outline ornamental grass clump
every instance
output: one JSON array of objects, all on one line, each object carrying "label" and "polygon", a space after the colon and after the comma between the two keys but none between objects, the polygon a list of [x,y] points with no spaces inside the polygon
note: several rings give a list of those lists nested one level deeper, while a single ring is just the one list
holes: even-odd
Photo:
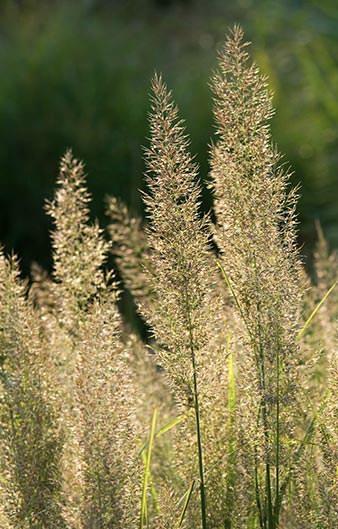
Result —
[{"label": "ornamental grass clump", "polygon": [[112,527],[132,527],[137,517],[137,498],[138,482],[131,479],[138,465],[136,438],[142,435],[136,415],[136,404],[139,397],[126,345],[122,341],[122,323],[117,306],[118,290],[113,275],[104,271],[103,266],[107,257],[109,246],[102,236],[102,231],[96,224],[90,225],[87,205],[90,198],[85,186],[83,165],[68,152],[62,160],[59,180],[54,202],[47,207],[54,221],[55,227],[52,235],[54,248],[54,297],[61,304],[55,304],[52,314],[57,326],[56,333],[64,337],[57,361],[59,371],[57,384],[62,402],[62,426],[65,433],[65,449],[63,454],[65,507],[64,514],[68,524],[75,527]]},{"label": "ornamental grass clump", "polygon": [[[133,217],[123,203],[111,196],[106,202],[110,221],[107,237],[99,225],[90,221],[90,195],[87,189],[83,165],[68,151],[62,159],[54,200],[46,206],[52,221],[53,271],[49,274],[34,263],[30,281],[21,280],[18,260],[0,252],[0,527],[6,529],[330,529],[338,526],[337,331],[337,255],[330,252],[320,227],[312,276],[305,271],[297,245],[296,191],[290,185],[290,174],[271,139],[270,126],[273,110],[267,81],[251,61],[242,31],[236,26],[228,35],[212,80],[216,132],[211,146],[209,184],[214,198],[213,213],[201,213],[201,183],[182,120],[172,95],[159,75],[152,82],[149,144],[146,150],[145,220]],[[122,290],[128,290],[144,329],[141,336],[119,310]],[[109,268],[111,253],[119,273]]]}]

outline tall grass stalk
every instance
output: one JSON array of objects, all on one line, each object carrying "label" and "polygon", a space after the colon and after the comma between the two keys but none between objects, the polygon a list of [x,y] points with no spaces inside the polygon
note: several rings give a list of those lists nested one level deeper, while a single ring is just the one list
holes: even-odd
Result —
[{"label": "tall grass stalk", "polygon": [[154,331],[155,336],[160,346],[159,356],[175,390],[176,397],[184,406],[193,407],[195,418],[195,429],[199,479],[201,519],[202,528],[207,529],[207,512],[200,402],[199,375],[201,354],[207,347],[206,338],[203,334],[204,317],[207,313],[209,258],[208,237],[206,231],[206,220],[199,219],[199,203],[200,189],[195,180],[197,169],[187,149],[188,143],[183,131],[183,124],[178,118],[178,111],[161,78],[155,77],[153,84],[153,91],[151,123],[151,140],[147,155],[149,174],[148,181],[150,192],[145,198],[149,220],[148,240],[150,256],[148,262],[148,277],[151,288],[158,296],[162,303],[149,308],[141,304],[144,314]]}]

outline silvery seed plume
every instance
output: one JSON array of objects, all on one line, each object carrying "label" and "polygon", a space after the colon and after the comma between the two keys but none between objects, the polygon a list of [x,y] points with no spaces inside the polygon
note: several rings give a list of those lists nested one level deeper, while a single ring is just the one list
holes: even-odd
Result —
[{"label": "silvery seed plume", "polygon": [[[53,239],[55,257],[54,286],[56,298],[62,302],[57,304],[52,315],[56,324],[51,342],[58,367],[58,387],[66,441],[63,457],[64,494],[66,498],[65,516],[70,527],[78,529],[128,527],[135,521],[132,506],[136,500],[136,490],[140,480],[135,462],[135,452],[140,442],[134,405],[138,400],[133,383],[128,359],[120,337],[121,324],[117,306],[117,290],[113,275],[104,273],[103,268],[109,246],[103,239],[100,228],[96,225],[90,225],[88,208],[89,196],[86,188],[83,165],[67,153],[61,163],[61,171],[55,200],[49,209],[55,224]],[[132,476],[130,470],[129,460],[134,463]]]},{"label": "silvery seed plume", "polygon": [[257,509],[262,522],[270,529],[278,527],[282,498],[281,484],[287,472],[288,462],[292,454],[288,439],[293,436],[297,425],[295,406],[299,387],[297,383],[298,367],[301,360],[296,338],[302,290],[300,286],[301,266],[296,248],[295,219],[295,196],[293,191],[288,192],[289,176],[280,161],[280,156],[272,145],[269,124],[273,111],[266,80],[255,65],[251,64],[241,29],[236,26],[230,34],[220,55],[218,69],[212,81],[216,127],[216,141],[211,150],[211,186],[214,192],[216,221],[215,240],[221,253],[221,260],[242,319],[245,325],[250,354],[255,361],[257,387],[260,395],[256,404],[258,417],[258,432],[263,434],[263,454],[256,445],[252,450],[257,450],[256,469]]},{"label": "silvery seed plume", "polygon": [[192,401],[193,390],[192,383],[192,349],[197,358],[201,356],[206,348],[208,339],[205,332],[205,323],[208,299],[209,267],[207,223],[199,214],[200,189],[196,181],[197,169],[188,151],[188,142],[183,130],[183,123],[178,120],[178,112],[161,78],[155,77],[153,84],[152,112],[150,120],[151,134],[151,143],[146,155],[149,174],[148,180],[149,192],[144,198],[149,224],[147,235],[150,254],[149,260],[151,265],[147,270],[148,283],[161,302],[153,308],[140,306],[147,321],[152,327],[161,362],[165,368],[179,398],[186,404]]},{"label": "silvery seed plume", "polygon": [[58,285],[58,298],[61,303],[62,299],[65,315],[70,315],[71,310],[82,309],[90,302],[104,284],[104,277],[102,266],[107,257],[109,245],[101,236],[102,231],[97,224],[89,224],[89,210],[88,205],[90,197],[85,185],[84,165],[74,158],[69,150],[61,160],[59,177],[57,182],[58,186],[53,203],[47,204],[47,211],[54,223],[54,229],[52,233],[54,269],[53,277]]},{"label": "silvery seed plume", "polygon": [[[204,325],[211,330],[207,349],[199,361],[200,380],[199,385],[201,415],[207,418],[203,423],[204,451],[205,461],[208,468],[206,477],[209,490],[208,498],[209,508],[214,524],[218,518],[221,524],[224,517],[226,489],[227,485],[228,450],[223,450],[228,444],[228,409],[227,405],[228,395],[228,379],[226,355],[227,328],[231,325],[232,312],[224,301],[228,302],[224,281],[217,276],[215,256],[209,250],[208,257],[209,280],[205,286],[208,291],[208,313]],[[147,239],[139,219],[135,219],[130,216],[125,206],[115,199],[110,199],[108,203],[108,213],[113,221],[109,228],[112,241],[112,250],[117,259],[117,263],[125,284],[133,295],[137,305],[142,307],[143,314],[150,310],[155,313],[163,309],[163,300],[158,289],[153,289],[146,278],[154,276],[154,261],[150,259],[151,253]],[[178,429],[177,436],[167,441],[165,448],[162,437],[160,443],[156,443],[156,456],[164,461],[163,449],[167,450],[166,458],[167,466],[154,464],[153,474],[157,487],[166,492],[168,483],[173,483],[177,479],[172,470],[174,464],[179,464],[183,478],[182,486],[188,481],[195,458],[195,451],[187,451],[187,446],[194,446],[193,418]],[[167,394],[163,378],[157,371],[157,378],[153,376],[151,385],[154,388],[149,395],[150,384],[146,384],[147,405],[152,402],[160,411],[161,418],[164,423],[176,412],[168,400],[160,397]],[[154,340],[150,345],[155,353],[154,357],[157,362],[161,359],[161,346]],[[144,374],[142,379],[147,380],[146,359],[143,352],[143,358],[139,360],[140,369],[136,370]],[[161,508],[167,511],[167,504],[173,497],[170,493]],[[163,512],[162,518],[168,516],[169,512]],[[176,446],[174,451],[170,449],[169,444]],[[163,504],[161,493],[158,502]],[[159,523],[157,516],[152,523]],[[177,510],[174,504],[171,510]],[[178,490],[182,487],[173,485]],[[149,415],[149,408],[145,416]],[[150,416],[146,423],[150,423]]]}]

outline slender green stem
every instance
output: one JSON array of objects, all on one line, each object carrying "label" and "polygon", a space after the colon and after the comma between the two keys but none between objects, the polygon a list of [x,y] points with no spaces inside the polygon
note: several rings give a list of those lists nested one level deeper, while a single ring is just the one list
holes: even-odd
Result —
[{"label": "slender green stem", "polygon": [[255,446],[254,450],[255,464],[255,490],[256,502],[259,515],[260,528],[262,529],[266,529],[266,525],[265,520],[262,509],[260,497],[260,487],[258,473],[257,449]]},{"label": "slender green stem", "polygon": [[193,370],[194,391],[195,401],[195,407],[196,429],[197,437],[198,455],[200,482],[201,511],[202,528],[207,529],[206,499],[203,458],[202,439],[200,421],[199,401],[198,396],[197,378],[195,360],[195,356],[192,352]]},{"label": "slender green stem", "polygon": [[268,509],[268,528],[270,529],[274,529],[274,520],[273,513],[272,496],[271,491],[272,487],[271,482],[271,470],[270,465],[267,461],[266,466],[266,487],[267,491]]},{"label": "slender green stem", "polygon": [[[265,366],[264,355],[262,346],[260,325],[260,321],[258,324],[259,334],[259,361],[258,370],[260,377],[260,386],[262,394],[261,407],[263,427],[263,433],[267,460],[265,466],[265,484],[266,490],[265,507],[268,523],[268,529],[273,529],[273,509],[271,487],[271,471],[270,464],[268,460],[270,448],[270,442],[268,418],[268,414],[266,398],[266,387]],[[267,509],[266,506],[266,500],[267,502]]]},{"label": "slender green stem", "polygon": [[[279,505],[279,496],[280,466],[280,357],[279,346],[276,355],[276,478],[275,499],[275,503]],[[279,511],[275,509],[274,515],[275,523],[275,527],[278,528],[279,522]]]},{"label": "slender green stem", "polygon": [[[264,515],[261,503],[260,485],[259,481],[258,468],[258,461],[257,448],[255,445],[254,450],[255,472],[255,491],[257,508],[258,508],[260,527],[262,529],[266,529],[266,519]],[[261,403],[259,406],[257,417],[256,426],[258,430],[259,427],[260,418],[261,412]]]},{"label": "slender green stem", "polygon": [[190,311],[190,306],[187,286],[185,284],[185,296],[187,311],[189,334],[190,351],[193,371],[193,380],[194,402],[196,432],[198,455],[198,461],[200,481],[201,514],[202,529],[207,529],[207,520],[206,497],[203,456],[202,438],[200,417],[199,396],[198,390],[197,371],[194,337]]}]

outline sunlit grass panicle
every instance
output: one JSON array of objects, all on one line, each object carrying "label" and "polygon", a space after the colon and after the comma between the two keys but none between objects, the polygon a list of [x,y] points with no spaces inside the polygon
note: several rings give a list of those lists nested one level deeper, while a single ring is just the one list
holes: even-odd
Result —
[{"label": "sunlit grass panicle", "polygon": [[152,113],[150,118],[151,140],[147,155],[149,193],[144,197],[149,224],[147,232],[151,267],[147,268],[148,283],[161,301],[154,309],[145,307],[145,316],[153,331],[159,351],[159,358],[176,390],[181,396],[185,395],[185,405],[193,400],[192,375],[192,348],[197,358],[202,354],[208,340],[205,324],[207,318],[208,286],[210,279],[207,226],[207,221],[199,216],[200,188],[196,181],[197,169],[188,151],[188,141],[184,133],[182,122],[178,118],[178,111],[161,79],[156,76],[153,82]]},{"label": "sunlit grass panicle", "polygon": [[216,141],[211,150],[211,186],[214,192],[216,221],[215,240],[221,252],[221,261],[236,304],[246,329],[247,340],[256,364],[256,380],[260,395],[257,405],[258,420],[257,433],[263,432],[263,444],[256,445],[258,459],[256,464],[258,509],[269,529],[277,528],[281,504],[281,484],[285,477],[292,452],[289,440],[295,435],[297,394],[301,386],[298,380],[298,366],[301,360],[296,339],[302,290],[300,285],[301,265],[296,247],[295,191],[288,192],[289,175],[280,161],[280,156],[272,144],[269,122],[273,114],[271,99],[266,80],[255,65],[251,64],[241,29],[236,26],[229,36],[219,58],[219,67],[212,81],[216,124]]},{"label": "sunlit grass panicle", "polygon": [[85,184],[84,165],[74,158],[69,150],[61,160],[59,177],[57,182],[58,186],[54,201],[47,205],[47,211],[53,220],[54,228],[52,235],[53,247],[54,277],[59,286],[59,303],[64,298],[64,308],[68,313],[74,303],[81,308],[91,299],[104,284],[104,275],[101,267],[106,260],[109,246],[102,236],[102,232],[97,223],[89,224],[89,210],[88,205],[90,197]]}]

